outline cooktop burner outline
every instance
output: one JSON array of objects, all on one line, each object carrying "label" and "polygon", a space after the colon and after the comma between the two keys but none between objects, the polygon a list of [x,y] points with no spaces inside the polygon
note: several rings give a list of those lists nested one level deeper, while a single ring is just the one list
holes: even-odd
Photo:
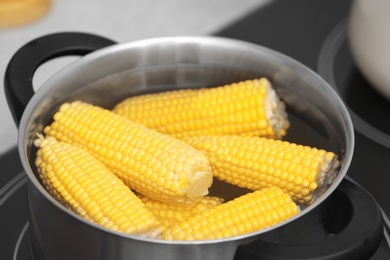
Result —
[{"label": "cooktop burner outline", "polygon": [[20,233],[19,234],[18,238],[15,245],[13,256],[13,260],[17,260],[18,258],[18,253],[22,243],[23,239],[25,235],[28,235],[29,223],[27,220],[23,227]]},{"label": "cooktop burner outline", "polygon": [[15,176],[9,181],[1,188],[0,189],[0,208],[16,191],[26,183],[27,183],[27,177],[24,171],[21,172]]},{"label": "cooktop burner outline", "polygon": [[[318,56],[317,65],[317,71],[335,90],[339,94],[339,90],[335,79],[334,72],[334,66],[337,55],[341,47],[348,39],[348,18],[345,18],[337,24],[331,32],[327,36],[321,48]],[[357,114],[346,104],[353,122],[354,127],[357,131],[370,139],[375,142],[388,148],[390,148],[390,136],[377,128],[371,125],[363,119]]]},{"label": "cooktop burner outline", "polygon": [[[13,196],[23,189],[27,188],[26,185],[28,180],[25,172],[21,171],[8,180],[0,189],[0,208],[6,208],[6,203],[13,200]],[[28,245],[22,244],[29,240],[28,235],[29,237],[28,227],[29,229],[29,223],[26,217],[26,221],[20,231],[16,231],[17,238],[15,242],[15,246],[10,248],[9,247],[9,252],[13,252],[12,257],[13,260],[18,260],[20,257],[20,252],[21,248],[29,247],[29,243]]]}]

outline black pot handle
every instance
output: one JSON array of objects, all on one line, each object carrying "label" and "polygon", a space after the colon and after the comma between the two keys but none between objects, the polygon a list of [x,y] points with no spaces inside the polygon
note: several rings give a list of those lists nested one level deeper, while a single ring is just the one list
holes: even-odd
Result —
[{"label": "black pot handle", "polygon": [[104,47],[114,44],[115,42],[105,38],[95,35],[85,33],[67,32],[62,33],[50,34],[36,39],[29,42],[18,50],[11,59],[5,72],[4,85],[6,98],[16,125],[19,125],[23,112],[28,103],[34,94],[32,82],[33,76],[37,68],[42,64],[48,60],[63,56],[72,55],[77,55],[82,56]]},{"label": "black pot handle", "polygon": [[[285,225],[284,233],[271,235],[272,232],[278,232],[277,229],[270,232],[271,236],[263,238],[246,245],[240,245],[236,250],[235,260],[241,259],[272,260],[340,260],[351,259],[355,260],[364,259],[370,259],[377,250],[383,236],[383,218],[379,207],[376,202],[369,193],[352,181],[344,179],[340,185],[332,195],[325,201],[325,208],[321,210],[317,217],[329,216],[328,218],[337,213],[337,205],[339,198],[346,201],[338,208],[351,213],[345,218],[335,218],[339,223],[329,225],[326,219],[322,219],[323,225],[335,229],[322,239],[318,239],[318,230],[309,231],[318,227],[311,228],[308,219],[302,220],[299,224],[294,226],[294,222],[300,220],[299,218],[289,224]],[[287,243],[283,240],[285,235],[293,237]],[[301,217],[305,217],[310,218],[309,213]],[[300,234],[300,229],[305,234]]]}]

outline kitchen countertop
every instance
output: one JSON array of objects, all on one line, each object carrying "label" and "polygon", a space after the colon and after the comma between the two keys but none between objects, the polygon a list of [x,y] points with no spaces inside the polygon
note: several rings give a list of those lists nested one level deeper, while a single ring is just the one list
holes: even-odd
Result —
[{"label": "kitchen countertop", "polygon": [[[5,69],[11,57],[22,45],[35,38],[51,33],[67,31],[88,32],[104,36],[118,42],[125,42],[154,37],[180,35],[208,35],[232,23],[269,2],[269,0],[217,0],[200,2],[195,0],[167,0],[163,1],[143,0],[68,0],[64,1],[52,0],[52,4],[48,13],[37,21],[22,26],[10,28],[0,28],[0,85],[2,89],[0,93],[0,119],[2,123],[0,130],[0,155],[15,147],[17,142],[17,129],[14,123],[5,98],[3,83]],[[78,57],[66,57],[51,61],[42,65],[37,71],[33,81],[35,90],[49,77],[58,70],[75,60]]]}]

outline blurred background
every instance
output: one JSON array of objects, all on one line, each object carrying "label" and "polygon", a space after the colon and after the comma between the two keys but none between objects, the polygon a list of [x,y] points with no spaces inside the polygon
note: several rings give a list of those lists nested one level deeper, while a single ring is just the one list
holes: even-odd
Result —
[{"label": "blurred background", "polygon": [[[94,33],[111,39],[118,42],[125,42],[154,37],[178,35],[209,35],[249,14],[263,5],[269,2],[269,0],[215,0],[209,1],[187,0],[166,0],[162,1],[150,0],[51,0],[47,11],[42,11],[42,16],[31,21],[23,22],[33,9],[33,5],[39,5],[40,0],[0,0],[0,119],[1,123],[0,132],[0,155],[17,145],[17,130],[6,102],[3,85],[5,69],[13,54],[24,44],[38,37],[51,33],[71,31]],[[41,66],[37,71],[33,81],[35,90],[55,72],[73,61],[79,57],[66,57],[51,61]],[[21,10],[22,15],[13,14],[17,9]],[[13,18],[6,20],[7,15]],[[21,24],[17,24],[19,18]],[[14,4],[20,2],[19,6]]]}]

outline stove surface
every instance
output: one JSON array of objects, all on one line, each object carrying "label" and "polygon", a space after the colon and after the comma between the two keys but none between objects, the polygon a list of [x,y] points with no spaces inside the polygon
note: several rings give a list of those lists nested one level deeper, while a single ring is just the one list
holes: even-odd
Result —
[{"label": "stove surface", "polygon": [[[379,96],[371,91],[364,80],[354,66],[353,60],[349,52],[345,34],[347,19],[351,1],[347,0],[303,0],[287,1],[279,0],[271,3],[255,11],[243,19],[216,33],[215,35],[243,40],[272,48],[294,58],[316,71],[336,89],[342,93],[351,111],[358,110],[356,97],[348,94],[347,87],[338,87],[350,84],[359,85],[363,96],[370,92],[372,102],[376,104],[373,109],[381,109],[390,107],[388,103],[378,104],[377,100],[382,100]],[[16,148],[0,157],[0,168],[3,169],[0,175],[0,214],[1,218],[0,227],[0,259],[17,259],[24,260],[31,259],[28,216],[27,179],[20,164]],[[381,162],[377,165],[370,168],[362,166],[360,162],[372,166],[378,158],[383,157],[378,151],[388,152],[386,147],[370,151],[369,155],[373,157],[372,159],[364,153],[366,145],[370,145],[371,139],[365,136],[365,132],[357,131],[357,143],[356,148],[357,158],[353,163],[349,175],[372,194],[382,208],[385,214],[385,222],[388,222],[386,214],[390,214],[390,199],[387,195],[387,185],[390,181],[390,176],[384,174],[385,164]],[[390,259],[389,238],[386,230],[378,251],[372,256],[372,260]],[[383,123],[376,121],[369,115],[370,111],[365,110],[356,112],[358,117],[363,119],[376,128],[381,128]],[[331,44],[338,40],[340,44]],[[344,68],[339,71],[334,68]],[[390,130],[383,128],[385,132]],[[388,226],[383,229],[388,230]]]}]

